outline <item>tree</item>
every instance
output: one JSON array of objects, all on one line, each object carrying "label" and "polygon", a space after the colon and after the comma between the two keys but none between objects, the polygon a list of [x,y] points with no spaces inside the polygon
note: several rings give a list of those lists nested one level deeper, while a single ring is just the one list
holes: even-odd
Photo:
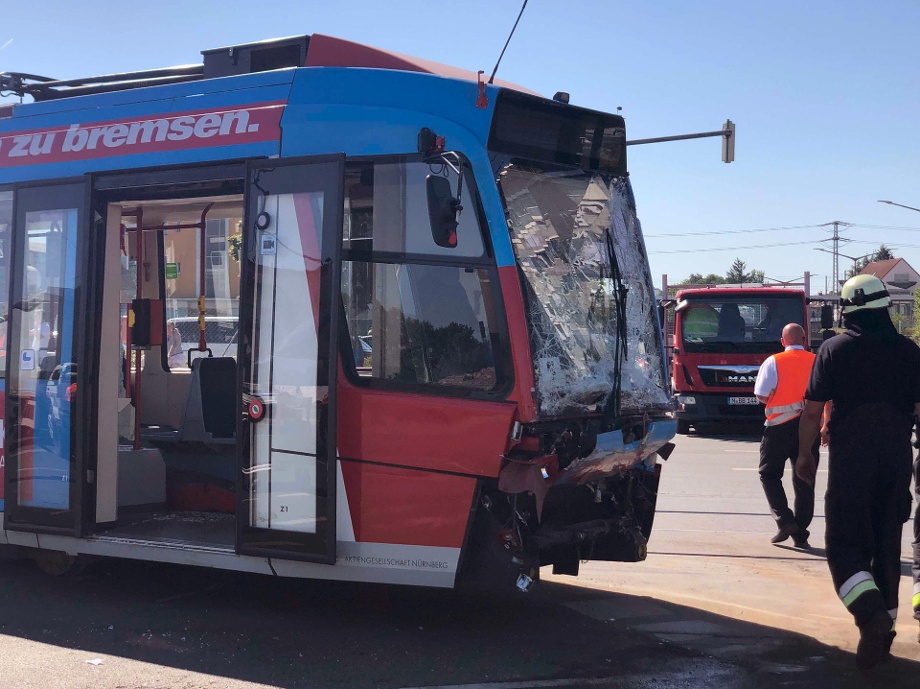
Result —
[{"label": "tree", "polygon": [[717,284],[722,284],[726,282],[725,278],[719,275],[712,273],[705,276],[700,273],[691,273],[688,278],[678,283],[680,285],[694,285]]},{"label": "tree", "polygon": [[913,314],[913,322],[911,326],[903,330],[903,334],[911,339],[920,345],[920,289],[914,291]]},{"label": "tree", "polygon": [[746,264],[741,258],[736,258],[726,275],[724,282],[731,284],[760,283],[764,282],[764,271],[753,269],[749,272],[746,272]]},{"label": "tree", "polygon": [[746,263],[739,258],[736,258],[729,271],[723,276],[713,273],[704,276],[700,273],[692,273],[684,280],[676,284],[679,285],[707,285],[730,284],[757,283],[763,283],[764,279],[764,270],[753,269],[749,272],[746,271]]},{"label": "tree", "polygon": [[891,250],[882,243],[876,252],[862,257],[856,260],[852,268],[845,272],[845,278],[848,279],[860,273],[869,263],[874,262],[887,260],[896,258]]},{"label": "tree", "polygon": [[228,247],[228,253],[231,259],[239,263],[242,244],[242,236],[240,232],[227,237]]},{"label": "tree", "polygon": [[726,275],[726,281],[729,283],[744,283],[748,277],[745,271],[746,267],[746,263],[739,258],[736,258]]},{"label": "tree", "polygon": [[746,276],[745,270],[746,268],[746,263],[739,258],[736,258],[726,275],[726,281],[729,283],[744,283]]}]

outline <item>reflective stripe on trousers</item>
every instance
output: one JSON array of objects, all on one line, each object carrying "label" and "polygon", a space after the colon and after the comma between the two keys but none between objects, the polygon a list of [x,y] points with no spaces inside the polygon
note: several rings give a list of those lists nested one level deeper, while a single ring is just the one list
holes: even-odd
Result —
[{"label": "reflective stripe on trousers", "polygon": [[878,591],[878,587],[870,573],[866,571],[860,571],[853,575],[842,585],[838,591],[838,596],[848,609],[856,599],[865,592],[873,590]]}]

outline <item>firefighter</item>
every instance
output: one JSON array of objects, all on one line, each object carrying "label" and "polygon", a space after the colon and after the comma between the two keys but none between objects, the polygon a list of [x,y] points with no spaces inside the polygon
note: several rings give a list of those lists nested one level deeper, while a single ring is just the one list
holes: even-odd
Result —
[{"label": "firefighter", "polygon": [[920,347],[896,332],[888,312],[891,301],[883,283],[873,275],[856,275],[843,285],[840,302],[846,331],[824,342],[818,352],[805,395],[805,407],[800,424],[799,455],[795,470],[801,479],[814,483],[817,464],[808,450],[817,435],[824,403],[833,402],[829,425],[829,477],[825,501],[827,561],[837,594],[853,616],[860,635],[856,657],[858,666],[866,671],[887,657],[894,637],[897,612],[902,527],[910,515],[911,437],[914,415],[920,411]]},{"label": "firefighter", "polygon": [[[755,395],[765,404],[766,419],[760,449],[759,473],[762,486],[778,530],[770,541],[775,544],[782,543],[791,536],[796,548],[808,549],[809,526],[814,515],[814,486],[793,475],[794,511],[790,510],[782,482],[786,461],[797,462],[799,437],[799,421],[804,405],[804,395],[814,361],[815,355],[805,349],[806,337],[804,329],[795,322],[783,326],[781,341],[784,351],[767,358],[759,369],[754,388]],[[818,437],[810,448],[816,464],[818,460]]]}]

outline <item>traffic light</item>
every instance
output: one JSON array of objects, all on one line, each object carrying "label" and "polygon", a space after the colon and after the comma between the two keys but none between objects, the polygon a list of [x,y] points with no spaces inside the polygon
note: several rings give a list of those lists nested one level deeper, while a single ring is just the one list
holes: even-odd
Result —
[{"label": "traffic light", "polygon": [[726,163],[730,163],[734,161],[735,143],[735,125],[729,118],[723,126],[722,153],[722,161]]}]

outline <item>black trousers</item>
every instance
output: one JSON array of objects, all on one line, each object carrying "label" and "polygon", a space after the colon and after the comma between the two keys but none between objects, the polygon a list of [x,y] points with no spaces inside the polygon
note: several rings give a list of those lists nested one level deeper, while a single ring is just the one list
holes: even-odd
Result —
[{"label": "black trousers", "polygon": [[[782,424],[765,427],[760,447],[760,458],[759,475],[771,512],[779,528],[794,523],[799,527],[798,538],[808,538],[808,528],[813,518],[815,497],[814,487],[800,480],[795,474],[794,469],[798,453],[799,417]],[[791,462],[793,470],[794,512],[789,507],[782,480],[787,460]],[[820,439],[816,438],[811,452],[818,461]]]},{"label": "black trousers", "polygon": [[[828,565],[837,591],[859,626],[881,611],[897,611],[901,563],[900,558],[902,529],[910,514],[910,482],[912,470],[911,418],[886,405],[873,404],[860,407],[842,420],[835,419],[830,429],[829,478],[825,502],[826,516],[826,553]],[[847,584],[862,578],[860,587],[851,590]]]},{"label": "black trousers", "polygon": [[912,572],[914,588],[912,601],[915,619],[920,620],[920,453],[914,461],[914,491],[916,499],[913,529],[913,555]]}]

